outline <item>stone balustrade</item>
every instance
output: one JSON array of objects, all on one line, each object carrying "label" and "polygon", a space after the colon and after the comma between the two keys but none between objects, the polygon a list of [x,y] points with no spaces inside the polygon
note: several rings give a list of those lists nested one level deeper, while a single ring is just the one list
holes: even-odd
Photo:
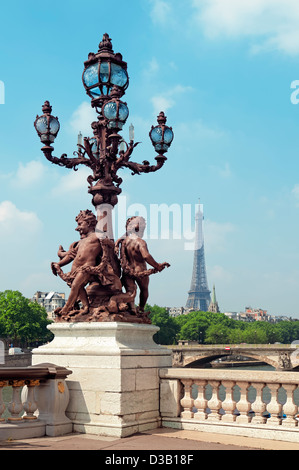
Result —
[{"label": "stone balustrade", "polygon": [[255,371],[170,368],[172,369],[160,369],[160,409],[162,420],[162,426],[183,429],[239,435],[299,442],[298,414],[299,396],[299,372]]},{"label": "stone balustrade", "polygon": [[[72,422],[65,416],[65,411],[69,401],[68,387],[64,379],[73,372],[63,367],[58,367],[52,364],[41,364],[34,367],[20,367],[0,368],[0,440],[11,438],[16,439],[22,438],[39,437],[46,435],[55,436],[67,433],[72,431]],[[3,398],[3,392],[7,387],[11,387],[11,401],[6,405]]]}]

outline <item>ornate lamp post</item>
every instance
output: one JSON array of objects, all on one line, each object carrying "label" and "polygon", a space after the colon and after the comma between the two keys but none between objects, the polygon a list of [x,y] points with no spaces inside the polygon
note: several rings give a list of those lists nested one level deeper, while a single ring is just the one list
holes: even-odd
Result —
[{"label": "ornate lamp post", "polygon": [[[100,248],[97,257],[101,262],[91,262],[89,268],[79,269],[81,277],[89,278],[87,282],[83,280],[73,296],[75,275],[72,270],[68,279],[61,269],[73,257],[73,268],[76,263],[76,254],[73,248],[72,252],[59,251],[60,262],[51,264],[54,274],[59,274],[72,288],[70,297],[77,297],[57,314],[60,320],[71,320],[105,321],[105,315],[116,314],[123,317],[134,314],[140,323],[146,321],[141,304],[139,315],[133,305],[133,298],[136,294],[136,290],[127,280],[125,293],[123,293],[120,278],[124,278],[124,269],[117,268],[118,264],[127,265],[121,258],[116,258],[112,232],[111,210],[117,203],[121,188],[122,179],[117,174],[120,168],[129,168],[133,174],[154,172],[160,169],[167,159],[165,155],[171,145],[174,135],[172,129],[166,125],[166,117],[162,111],[158,117],[158,125],[151,129],[150,138],[157,154],[155,166],[144,160],[142,164],[131,161],[131,156],[138,143],[134,143],[134,133],[130,128],[130,143],[125,142],[120,133],[129,115],[127,104],[121,100],[129,84],[129,77],[127,71],[127,64],[120,53],[114,53],[109,35],[104,34],[97,53],[90,53],[84,65],[82,80],[86,92],[91,99],[91,106],[97,111],[97,120],[91,123],[93,137],[79,137],[74,157],[69,158],[65,153],[59,158],[52,155],[54,150],[52,145],[60,129],[58,118],[51,115],[52,108],[47,100],[42,107],[43,115],[36,118],[34,125],[43,145],[42,150],[46,158],[53,164],[76,170],[80,164],[87,166],[93,172],[87,179],[89,184],[88,191],[92,196],[92,203],[97,210],[98,217],[97,221],[96,235]],[[99,285],[93,292],[94,297],[84,288],[88,283],[92,285],[91,276],[98,276]],[[160,265],[152,259],[150,263],[156,271],[164,268],[166,264]],[[79,215],[78,217],[78,230],[82,239],[87,238],[80,230]],[[138,282],[136,275],[131,273],[131,278]],[[82,308],[78,310],[76,305],[80,300]],[[103,289],[105,291],[106,301],[104,299]],[[149,275],[143,273],[143,278]],[[89,253],[93,250],[89,247]]]}]

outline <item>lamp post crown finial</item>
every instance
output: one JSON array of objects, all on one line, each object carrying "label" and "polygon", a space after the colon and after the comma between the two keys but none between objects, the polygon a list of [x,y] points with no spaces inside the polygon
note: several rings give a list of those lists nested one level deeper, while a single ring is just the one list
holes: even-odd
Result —
[{"label": "lamp post crown finial", "polygon": [[157,118],[158,123],[161,124],[165,124],[167,120],[167,119],[163,111],[161,111]]},{"label": "lamp post crown finial", "polygon": [[46,100],[43,105],[42,108],[43,113],[46,114],[51,114],[52,110],[52,106],[51,106],[49,101]]},{"label": "lamp post crown finial", "polygon": [[106,32],[103,36],[103,38],[99,45],[99,52],[108,51],[112,51],[112,44],[111,39],[107,33]]}]

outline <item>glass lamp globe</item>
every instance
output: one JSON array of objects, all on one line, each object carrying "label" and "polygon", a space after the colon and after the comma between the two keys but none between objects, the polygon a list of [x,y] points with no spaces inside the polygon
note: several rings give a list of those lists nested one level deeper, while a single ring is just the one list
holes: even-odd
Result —
[{"label": "glass lamp globe", "polygon": [[49,101],[45,101],[44,106],[43,104],[42,110],[44,114],[41,116],[37,116],[37,117],[34,123],[35,128],[39,136],[42,143],[48,144],[53,143],[59,131],[60,127],[58,118],[51,115],[52,108],[50,105]]},{"label": "glass lamp globe", "polygon": [[166,121],[166,117],[162,111],[158,117],[158,126],[152,128],[149,135],[153,145],[157,153],[162,154],[165,152],[167,152],[174,138],[174,134],[171,128],[165,125]]},{"label": "glass lamp globe", "polygon": [[98,159],[99,157],[99,147],[97,139],[94,137],[93,137],[89,139],[89,141],[91,146],[91,150],[93,154],[94,157]]},{"label": "glass lamp globe", "polygon": [[113,99],[104,105],[102,111],[103,115],[108,119],[108,128],[121,130],[127,119],[129,114],[129,110],[126,104],[121,101],[117,99]]},{"label": "glass lamp globe", "polygon": [[103,39],[99,46],[98,54],[90,53],[88,59],[85,63],[85,67],[82,75],[83,84],[88,95],[92,98],[92,102],[96,105],[111,98],[111,92],[114,86],[118,88],[120,96],[124,94],[129,83],[129,79],[127,71],[127,64],[122,59],[122,55],[119,53],[113,53],[111,40],[107,34],[104,34]]}]

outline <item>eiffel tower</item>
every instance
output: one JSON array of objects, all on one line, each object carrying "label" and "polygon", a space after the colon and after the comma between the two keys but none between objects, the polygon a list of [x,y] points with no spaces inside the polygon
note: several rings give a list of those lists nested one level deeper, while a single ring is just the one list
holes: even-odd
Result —
[{"label": "eiffel tower", "polygon": [[195,217],[196,230],[195,235],[194,260],[193,265],[193,270],[190,290],[188,293],[188,299],[185,307],[197,311],[207,311],[211,300],[210,291],[208,286],[205,263],[204,244],[203,230],[202,226],[203,216],[203,212],[201,208],[201,204],[199,204],[199,209]]}]

